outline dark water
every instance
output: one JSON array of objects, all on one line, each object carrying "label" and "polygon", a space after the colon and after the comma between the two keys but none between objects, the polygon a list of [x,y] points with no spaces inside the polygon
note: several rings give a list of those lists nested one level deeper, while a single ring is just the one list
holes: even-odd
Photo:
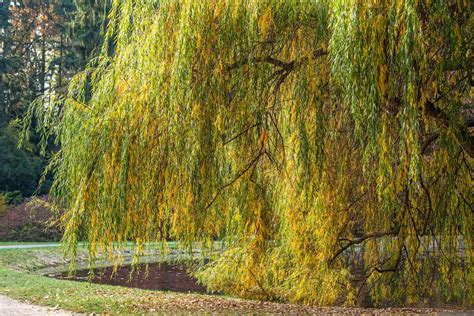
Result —
[{"label": "dark water", "polygon": [[[131,275],[132,268],[131,265],[119,267],[115,274],[113,274],[113,267],[109,267],[98,269],[94,271],[95,277],[90,280],[92,283],[114,285],[154,290],[161,290],[166,291],[206,293],[206,288],[198,283],[196,279],[190,276],[186,272],[186,267],[183,265],[177,265],[165,263],[149,263],[147,274],[145,270],[146,266],[143,264],[137,266],[138,270]],[[89,269],[76,271],[74,276],[68,278],[68,273],[64,273],[54,276],[55,278],[72,280],[77,281],[89,281]]]}]

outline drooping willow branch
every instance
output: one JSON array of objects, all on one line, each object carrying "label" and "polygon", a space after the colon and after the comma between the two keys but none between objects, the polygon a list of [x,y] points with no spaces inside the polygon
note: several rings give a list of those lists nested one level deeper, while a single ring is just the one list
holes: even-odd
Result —
[{"label": "drooping willow branch", "polygon": [[[104,53],[71,84],[69,96],[50,130],[62,147],[54,166],[55,176],[51,199],[64,205],[65,242],[73,249],[81,236],[94,254],[104,248],[131,240],[139,244],[175,239],[191,254],[196,241],[211,249],[215,239],[226,241],[221,260],[212,250],[200,272],[199,279],[213,290],[239,295],[327,305],[345,298],[350,305],[358,294],[369,295],[373,304],[435,301],[467,302],[473,293],[468,285],[472,275],[473,233],[472,192],[473,126],[470,66],[472,31],[471,7],[467,2],[411,0],[369,1],[270,0],[266,1],[157,1],[114,0],[104,43],[115,43],[114,55]],[[224,255],[238,252],[250,269],[240,268]],[[361,290],[350,280],[360,280],[367,292]],[[353,270],[354,258],[360,266]],[[38,112],[49,108],[37,106]]]}]

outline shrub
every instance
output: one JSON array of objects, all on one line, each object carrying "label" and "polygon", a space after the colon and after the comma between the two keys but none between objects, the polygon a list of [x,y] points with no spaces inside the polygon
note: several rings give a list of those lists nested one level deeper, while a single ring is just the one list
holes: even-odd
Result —
[{"label": "shrub", "polygon": [[26,199],[23,203],[16,205],[7,205],[5,194],[0,194],[0,241],[6,241],[10,240],[21,241],[58,241],[62,235],[61,229],[56,225],[51,224],[55,218],[54,213],[51,209],[45,197],[36,200]]}]

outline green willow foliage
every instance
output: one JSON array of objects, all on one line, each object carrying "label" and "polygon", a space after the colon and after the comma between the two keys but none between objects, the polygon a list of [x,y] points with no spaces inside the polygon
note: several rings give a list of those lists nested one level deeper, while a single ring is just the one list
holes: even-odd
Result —
[{"label": "green willow foliage", "polygon": [[[412,0],[330,0],[262,0],[144,1],[113,1],[105,44],[97,65],[76,78],[70,87],[70,93],[53,129],[62,148],[50,164],[56,175],[52,193],[58,205],[66,206],[64,239],[73,250],[80,236],[89,243],[91,258],[115,248],[115,242],[136,241],[139,256],[145,242],[174,239],[190,249],[194,242],[201,242],[212,258],[196,274],[209,288],[245,297],[320,304],[386,304],[442,301],[472,304],[473,216],[472,171],[474,148],[472,133],[472,74],[474,21],[470,1]],[[108,56],[108,40],[115,41],[115,55]],[[213,240],[223,240],[223,248],[213,249]]]}]

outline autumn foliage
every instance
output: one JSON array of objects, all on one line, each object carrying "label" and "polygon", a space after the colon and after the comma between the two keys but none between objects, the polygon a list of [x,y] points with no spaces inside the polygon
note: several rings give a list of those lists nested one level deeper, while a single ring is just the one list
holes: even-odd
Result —
[{"label": "autumn foliage", "polygon": [[[472,173],[474,153],[472,95],[472,39],[474,22],[469,1],[402,0],[380,1],[270,0],[138,1],[115,1],[109,17],[107,40],[94,66],[75,78],[54,130],[62,149],[50,162],[56,176],[52,192],[58,205],[65,205],[65,240],[74,248],[81,233],[89,244],[92,258],[115,247],[114,242],[137,241],[137,256],[147,241],[179,240],[187,250],[200,241],[210,259],[196,274],[210,289],[253,298],[321,304],[370,304],[377,305],[446,302],[472,304],[473,216]],[[223,241],[216,250],[214,240]]]}]

